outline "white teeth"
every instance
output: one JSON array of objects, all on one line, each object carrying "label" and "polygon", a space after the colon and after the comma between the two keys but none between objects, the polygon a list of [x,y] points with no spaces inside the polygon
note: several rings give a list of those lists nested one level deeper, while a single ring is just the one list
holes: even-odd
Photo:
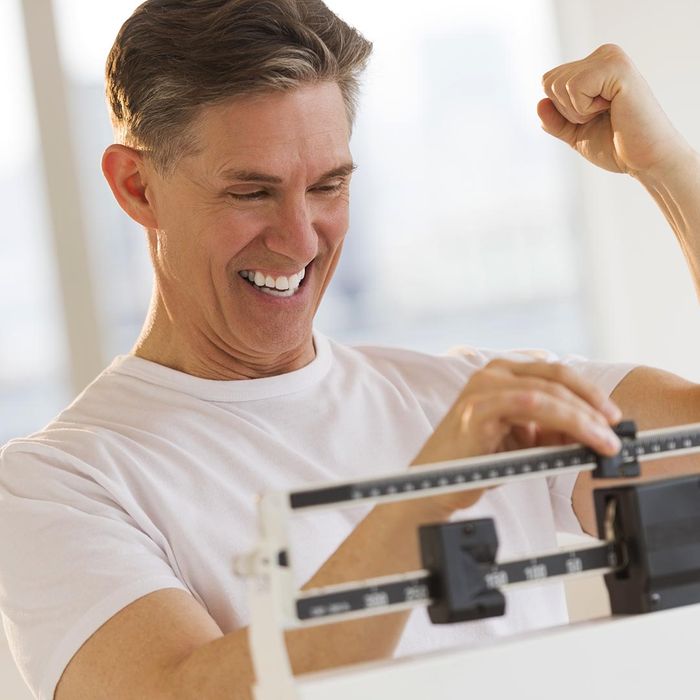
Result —
[{"label": "white teeth", "polygon": [[295,293],[305,276],[305,268],[299,272],[294,274],[289,277],[281,276],[275,278],[270,275],[266,275],[259,271],[245,270],[239,273],[242,277],[248,280],[263,291],[272,290],[276,293],[280,293],[284,292],[283,296],[288,296]]}]

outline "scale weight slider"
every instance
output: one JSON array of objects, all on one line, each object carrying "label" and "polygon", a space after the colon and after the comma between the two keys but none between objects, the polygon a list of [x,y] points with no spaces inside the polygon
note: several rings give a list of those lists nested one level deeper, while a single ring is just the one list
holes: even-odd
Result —
[{"label": "scale weight slider", "polygon": [[633,442],[637,436],[637,431],[635,421],[622,421],[612,428],[613,430],[620,439],[624,447],[618,454],[611,457],[600,455],[596,458],[597,465],[591,474],[595,478],[600,478],[604,479],[625,477],[629,478],[639,476],[641,472],[639,463],[636,459],[632,460],[625,459],[625,444]]},{"label": "scale weight slider", "polygon": [[430,620],[435,624],[447,624],[503,615],[505,611],[505,598],[502,592],[489,586],[484,575],[485,566],[494,564],[498,546],[498,540],[493,519],[481,519],[458,522],[424,525],[419,528],[419,538],[423,568],[430,570],[432,603],[427,607]]}]

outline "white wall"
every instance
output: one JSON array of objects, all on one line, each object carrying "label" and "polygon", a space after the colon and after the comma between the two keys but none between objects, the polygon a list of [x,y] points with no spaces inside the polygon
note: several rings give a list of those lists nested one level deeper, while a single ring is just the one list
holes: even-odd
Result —
[{"label": "white wall", "polygon": [[[595,354],[602,359],[635,361],[668,369],[690,379],[700,380],[700,363],[697,359],[700,346],[700,311],[684,260],[670,228],[646,191],[630,178],[598,170],[571,151],[571,157],[580,161],[580,229],[586,257],[584,272],[589,312],[592,316]],[[700,3],[690,0],[555,0],[562,35],[562,53],[567,61],[582,58],[604,42],[617,43],[630,55],[651,86],[670,118],[696,149],[700,147],[700,97],[697,74],[700,63],[700,44],[697,33],[700,22]]]}]

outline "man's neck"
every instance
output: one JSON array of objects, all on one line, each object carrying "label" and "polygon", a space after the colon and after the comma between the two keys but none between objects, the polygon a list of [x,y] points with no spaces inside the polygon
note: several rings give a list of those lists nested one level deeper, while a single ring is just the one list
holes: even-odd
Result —
[{"label": "man's neck", "polygon": [[274,376],[301,369],[315,359],[315,348],[311,337],[302,346],[283,353],[266,355],[258,352],[235,350],[207,337],[206,333],[180,330],[165,311],[156,294],[154,293],[150,308],[139,337],[131,351],[133,355],[196,377],[214,380],[244,380]]}]

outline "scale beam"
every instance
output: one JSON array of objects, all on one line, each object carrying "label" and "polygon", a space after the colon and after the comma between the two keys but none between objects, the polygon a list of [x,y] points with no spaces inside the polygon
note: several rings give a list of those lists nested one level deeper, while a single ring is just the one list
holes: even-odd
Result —
[{"label": "scale beam", "polygon": [[[408,573],[372,579],[357,583],[326,587],[304,591],[296,598],[297,617],[308,624],[336,621],[363,615],[377,615],[418,606],[430,606],[440,595],[440,579],[427,569]],[[539,582],[546,579],[607,573],[618,568],[621,560],[617,545],[605,543],[490,565],[482,565],[478,567],[487,589],[503,589],[517,584]]]},{"label": "scale beam", "polygon": [[[288,496],[290,510],[299,511],[314,508],[336,508],[355,505],[361,502],[379,502],[427,496],[451,491],[490,487],[520,479],[552,476],[573,471],[594,471],[611,460],[578,443],[567,447],[535,448],[424,465],[399,474],[395,473],[372,479],[341,483],[291,492]],[[700,451],[700,423],[657,430],[643,431],[633,438],[622,436],[623,447],[618,457],[619,471],[610,475],[616,477],[638,475],[625,473],[625,468],[641,461],[656,459],[671,453],[676,456]]]}]

